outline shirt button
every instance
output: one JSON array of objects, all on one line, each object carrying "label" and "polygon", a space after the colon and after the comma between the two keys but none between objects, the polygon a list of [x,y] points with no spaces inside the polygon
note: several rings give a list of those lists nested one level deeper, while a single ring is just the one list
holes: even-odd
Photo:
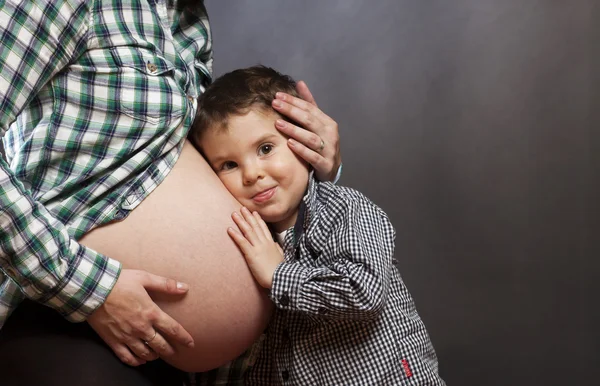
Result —
[{"label": "shirt button", "polygon": [[280,304],[285,307],[285,306],[289,305],[289,300],[290,300],[288,295],[287,292],[281,296],[279,300],[280,300]]},{"label": "shirt button", "polygon": [[158,69],[157,65],[149,62],[147,64],[147,68],[150,72],[155,73],[157,70]]},{"label": "shirt button", "polygon": [[283,370],[281,374],[282,378],[284,382],[288,380],[290,375],[288,370]]},{"label": "shirt button", "polygon": [[194,99],[194,97],[192,96],[187,96],[188,100],[193,103]]}]

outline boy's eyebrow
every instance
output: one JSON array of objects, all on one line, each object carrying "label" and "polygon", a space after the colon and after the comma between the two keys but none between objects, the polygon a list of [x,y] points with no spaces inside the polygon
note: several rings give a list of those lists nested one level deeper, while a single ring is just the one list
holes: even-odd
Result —
[{"label": "boy's eyebrow", "polygon": [[268,133],[258,138],[252,145],[255,147],[269,139],[273,137],[277,137],[277,134],[273,133]]}]

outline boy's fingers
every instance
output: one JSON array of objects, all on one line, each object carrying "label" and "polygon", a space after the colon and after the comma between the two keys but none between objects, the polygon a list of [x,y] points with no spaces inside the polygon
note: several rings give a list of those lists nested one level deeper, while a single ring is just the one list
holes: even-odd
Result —
[{"label": "boy's fingers", "polygon": [[253,215],[260,226],[263,232],[266,239],[268,240],[272,240],[272,237],[270,231],[268,227],[264,221],[256,211],[255,212],[254,210]]},{"label": "boy's fingers", "polygon": [[259,242],[260,241],[264,241],[265,237],[264,232],[256,218],[246,207],[242,207],[241,211],[243,215],[245,220],[249,223],[253,230]]},{"label": "boy's fingers", "polygon": [[232,216],[233,220],[238,226],[247,241],[253,245],[254,245],[258,242],[257,236],[253,229],[243,216],[234,211]]},{"label": "boy's fingers", "polygon": [[242,234],[238,231],[230,227],[227,231],[230,237],[231,237],[241,250],[244,257],[247,257],[250,251],[251,245]]}]

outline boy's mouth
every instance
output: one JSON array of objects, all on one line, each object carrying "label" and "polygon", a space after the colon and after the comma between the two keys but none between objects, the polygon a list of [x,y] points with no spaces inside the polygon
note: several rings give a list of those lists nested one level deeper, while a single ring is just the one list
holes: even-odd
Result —
[{"label": "boy's mouth", "polygon": [[273,197],[276,191],[277,187],[276,186],[271,188],[270,188],[260,192],[252,197],[252,200],[258,203],[262,203],[267,201]]}]

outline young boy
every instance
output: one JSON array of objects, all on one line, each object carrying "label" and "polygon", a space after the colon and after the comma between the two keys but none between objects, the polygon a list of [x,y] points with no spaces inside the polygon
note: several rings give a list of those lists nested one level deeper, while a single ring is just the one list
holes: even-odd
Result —
[{"label": "young boy", "polygon": [[[288,146],[288,139],[274,127],[284,119],[273,110],[271,102],[279,91],[295,95],[295,81],[269,68],[258,66],[231,72],[217,79],[200,98],[197,119],[190,136],[226,187],[244,207],[232,216],[239,229],[227,230],[242,252],[257,282],[268,290],[276,310],[251,366],[246,370],[245,381],[247,385],[445,385],[438,373],[437,358],[424,325],[394,263],[394,246],[395,232],[386,214],[363,195],[355,190],[316,180],[307,163],[295,155]],[[322,112],[314,110],[314,115],[324,117]],[[321,151],[324,145],[322,141],[315,151]],[[273,241],[272,232],[281,246]]]}]

